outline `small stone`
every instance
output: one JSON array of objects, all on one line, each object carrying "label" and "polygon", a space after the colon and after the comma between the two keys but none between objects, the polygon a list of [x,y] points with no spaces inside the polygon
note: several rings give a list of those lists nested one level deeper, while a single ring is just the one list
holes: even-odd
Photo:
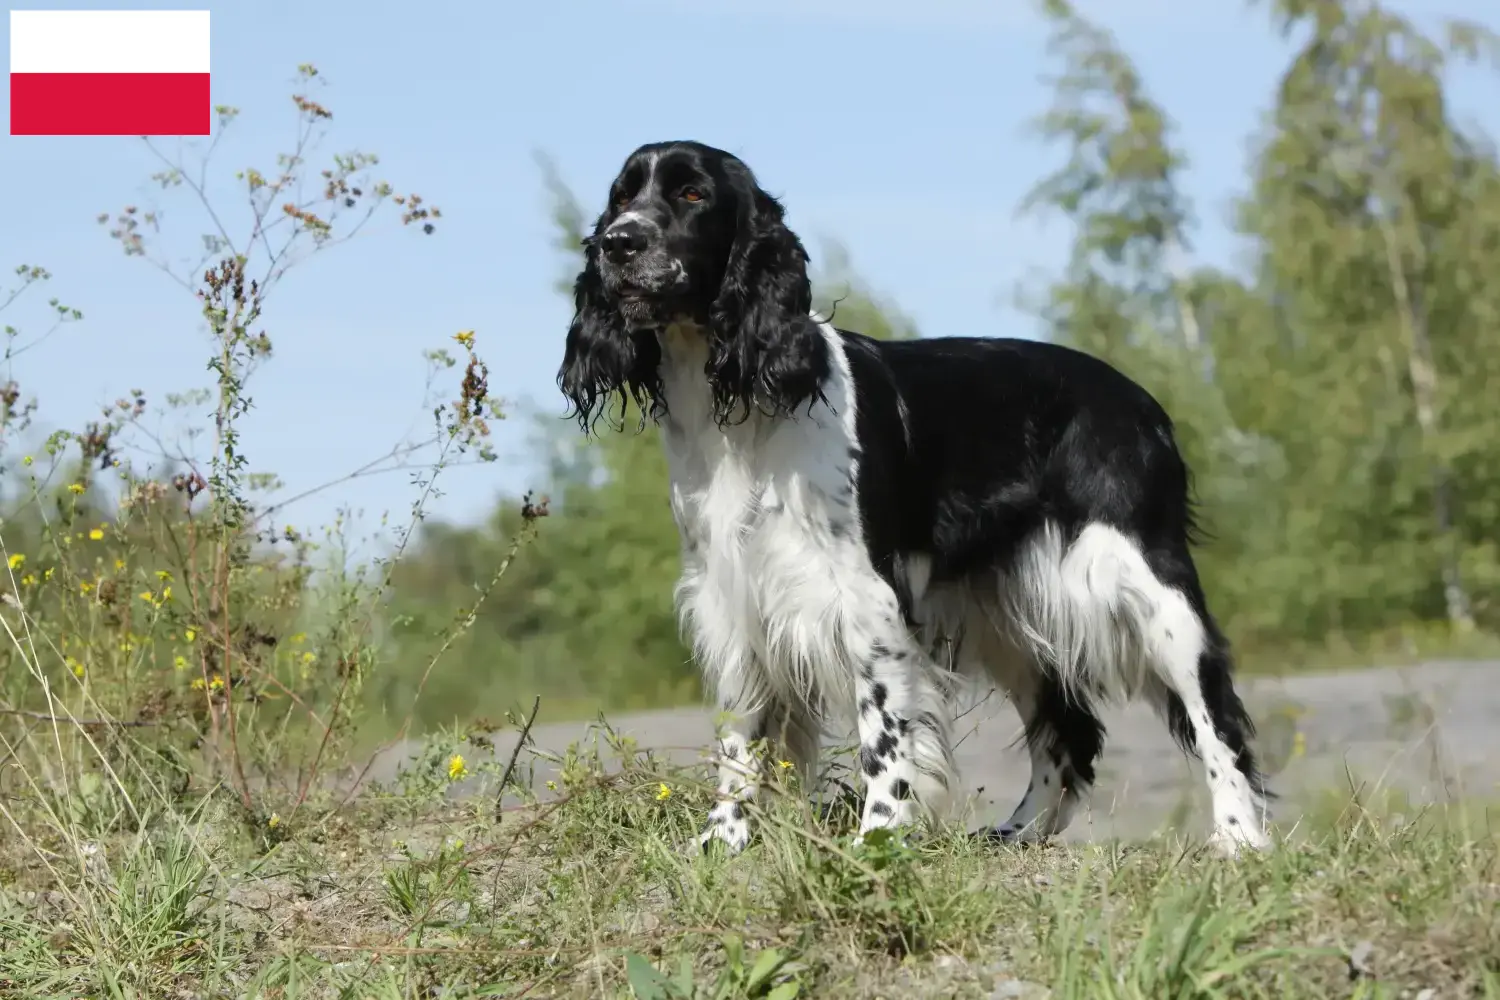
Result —
[{"label": "small stone", "polygon": [[1359,941],[1348,956],[1349,978],[1352,981],[1362,977],[1374,977],[1374,971],[1371,962],[1374,952],[1374,945],[1368,941]]}]

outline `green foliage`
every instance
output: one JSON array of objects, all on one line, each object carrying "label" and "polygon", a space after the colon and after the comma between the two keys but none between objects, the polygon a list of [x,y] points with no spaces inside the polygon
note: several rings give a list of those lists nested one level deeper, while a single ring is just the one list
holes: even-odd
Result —
[{"label": "green foliage", "polygon": [[1330,554],[1282,571],[1299,607],[1280,610],[1306,635],[1320,629],[1370,630],[1395,619],[1448,620],[1456,629],[1495,623],[1495,500],[1493,410],[1474,403],[1494,393],[1499,359],[1494,289],[1481,276],[1494,273],[1500,225],[1500,167],[1488,143],[1457,128],[1445,108],[1441,80],[1448,51],[1381,7],[1337,9],[1327,4],[1279,5],[1285,26],[1312,32],[1281,80],[1276,106],[1261,145],[1250,197],[1241,206],[1241,229],[1259,249],[1254,289],[1266,308],[1221,349],[1239,372],[1232,405],[1249,429],[1271,443],[1295,478],[1267,496],[1286,549]]},{"label": "green foliage", "polygon": [[675,974],[668,978],[639,953],[629,952],[626,956],[626,976],[636,1000],[792,1000],[801,995],[801,983],[794,977],[801,967],[777,948],[767,948],[758,953],[751,964],[746,965],[743,944],[737,936],[724,937],[725,967],[714,982],[696,982],[693,956],[682,955]]},{"label": "green foliage", "polygon": [[1214,540],[1201,557],[1208,592],[1234,640],[1260,652],[1437,621],[1458,632],[1498,625],[1494,414],[1485,404],[1500,376],[1494,289],[1481,276],[1500,266],[1500,167],[1491,146],[1455,126],[1444,107],[1441,79],[1445,58],[1483,51],[1491,37],[1472,25],[1456,26],[1446,49],[1378,5],[1274,4],[1283,27],[1304,39],[1279,85],[1238,220],[1252,268],[1247,277],[1187,266],[1184,227],[1191,213],[1175,182],[1185,158],[1171,144],[1166,112],[1146,95],[1136,72],[1108,35],[1079,18],[1063,0],[1046,3],[1066,66],[1055,107],[1040,122],[1043,134],[1072,150],[1067,166],[1035,189],[1029,204],[1067,214],[1078,226],[1069,272],[1047,290],[1039,310],[1053,337],[1109,359],[1151,389],[1174,416]]},{"label": "green foliage", "polygon": [[[276,153],[277,173],[244,170],[235,175],[249,211],[241,232],[210,202],[202,187],[217,143],[181,146],[175,158],[142,139],[165,168],[154,176],[167,199],[184,196],[212,231],[201,236],[202,257],[181,270],[157,212],[131,206],[99,220],[127,256],[144,258],[192,296],[184,320],[203,320],[210,385],[167,397],[167,407],[207,419],[214,431],[197,450],[170,453],[154,438],[161,465],[131,455],[150,404],[141,390],[131,390],[80,429],[60,429],[32,448],[20,445],[37,405],[14,380],[0,391],[0,451],[7,474],[0,509],[0,569],[7,640],[0,651],[0,799],[22,792],[30,813],[59,843],[147,828],[156,812],[195,808],[228,789],[236,802],[235,819],[267,841],[282,824],[277,804],[291,816],[319,791],[329,759],[341,759],[354,734],[355,708],[376,658],[383,578],[351,564],[337,523],[321,546],[290,527],[275,528],[275,510],[255,495],[274,478],[254,471],[238,434],[256,379],[272,356],[268,304],[294,265],[345,241],[386,207],[399,206],[401,225],[430,234],[441,211],[369,174],[377,159],[362,153],[332,156],[321,171],[312,156],[332,115],[305,92],[323,82],[315,68],[300,67],[292,148]],[[457,335],[465,361],[455,399],[433,406],[432,465],[412,519],[445,464],[466,453],[487,457],[488,422],[498,416],[471,333]],[[20,317],[49,273],[26,265],[1,297],[8,362],[82,315],[52,298],[40,311],[41,333],[32,337]],[[427,355],[432,379],[461,363],[437,350]],[[230,128],[238,112],[220,107],[217,133]]]}]

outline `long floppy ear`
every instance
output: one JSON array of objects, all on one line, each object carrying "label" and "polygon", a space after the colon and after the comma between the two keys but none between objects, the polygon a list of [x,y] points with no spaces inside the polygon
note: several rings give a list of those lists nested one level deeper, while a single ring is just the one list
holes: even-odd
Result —
[{"label": "long floppy ear", "polygon": [[798,237],[785,225],[783,206],[746,176],[737,231],[722,284],[711,311],[709,376],[716,419],[723,425],[743,405],[741,420],[748,418],[752,406],[770,415],[788,415],[805,403],[821,397],[821,386],[829,371],[828,347],[810,314],[811,296],[807,255]]},{"label": "long floppy ear", "polygon": [[557,384],[570,403],[572,412],[585,432],[591,432],[598,419],[609,412],[612,396],[619,402],[619,419],[615,428],[623,427],[627,395],[635,400],[644,420],[660,395],[659,375],[660,347],[650,331],[629,331],[617,308],[607,300],[599,269],[598,224],[594,235],[585,240],[585,265],[574,285],[575,313],[566,338],[565,355],[557,376]]}]

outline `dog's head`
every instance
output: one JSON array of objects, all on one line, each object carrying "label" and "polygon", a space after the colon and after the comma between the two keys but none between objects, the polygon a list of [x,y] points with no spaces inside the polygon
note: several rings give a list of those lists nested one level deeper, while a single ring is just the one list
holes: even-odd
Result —
[{"label": "dog's head", "polygon": [[611,397],[629,392],[644,409],[661,407],[657,331],[673,322],[697,328],[708,341],[706,373],[713,395],[715,417],[721,424],[754,408],[772,414],[785,413],[816,396],[827,369],[826,351],[813,318],[806,254],[797,236],[784,224],[782,206],[759,186],[749,168],[734,155],[693,141],[646,144],[632,153],[611,185],[608,204],[585,243],[586,263],[575,284],[575,309],[557,382],[586,430],[608,406]]}]

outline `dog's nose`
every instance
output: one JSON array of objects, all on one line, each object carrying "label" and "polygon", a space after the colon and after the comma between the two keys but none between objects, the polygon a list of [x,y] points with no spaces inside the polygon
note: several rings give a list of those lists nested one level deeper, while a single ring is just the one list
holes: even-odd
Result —
[{"label": "dog's nose", "polygon": [[634,220],[629,220],[615,225],[604,234],[601,241],[603,252],[609,261],[616,264],[624,263],[647,247],[647,235],[643,226]]}]

